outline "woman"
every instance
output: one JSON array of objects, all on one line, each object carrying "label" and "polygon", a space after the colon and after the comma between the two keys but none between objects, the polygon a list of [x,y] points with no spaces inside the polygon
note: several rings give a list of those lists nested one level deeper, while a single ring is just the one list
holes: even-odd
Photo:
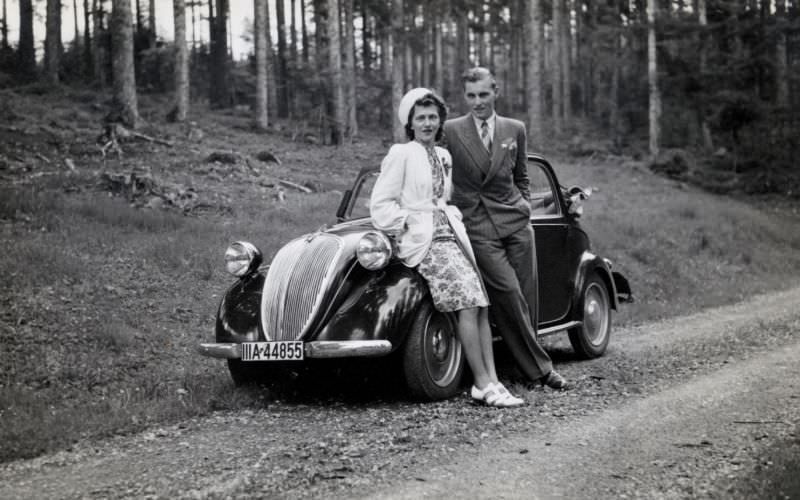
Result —
[{"label": "woman", "polygon": [[441,138],[446,112],[443,100],[426,88],[414,88],[402,98],[398,111],[398,117],[405,127],[409,143],[393,145],[381,164],[381,172],[373,189],[370,207],[373,226],[397,237],[398,256],[406,266],[416,267],[428,284],[436,309],[443,312],[457,312],[458,320],[457,333],[474,377],[471,398],[492,406],[501,407],[519,406],[525,401],[512,395],[498,380],[495,368],[487,307],[488,301],[458,208],[446,203],[451,191],[451,159],[448,151],[434,145]]}]

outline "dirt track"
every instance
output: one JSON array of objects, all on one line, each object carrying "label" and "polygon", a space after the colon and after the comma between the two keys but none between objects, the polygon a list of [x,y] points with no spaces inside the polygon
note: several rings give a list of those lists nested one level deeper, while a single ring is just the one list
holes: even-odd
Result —
[{"label": "dirt track", "polygon": [[798,498],[800,490],[796,473],[800,449],[800,288],[757,297],[744,303],[615,332],[608,355],[596,361],[575,361],[558,342],[551,346],[560,370],[577,383],[575,390],[561,394],[536,388],[524,394],[529,404],[521,409],[502,411],[472,406],[464,398],[425,406],[396,400],[322,403],[274,402],[257,412],[225,413],[98,443],[82,444],[69,451],[0,466],[0,498],[143,497],[365,497],[620,498],[749,497]]}]

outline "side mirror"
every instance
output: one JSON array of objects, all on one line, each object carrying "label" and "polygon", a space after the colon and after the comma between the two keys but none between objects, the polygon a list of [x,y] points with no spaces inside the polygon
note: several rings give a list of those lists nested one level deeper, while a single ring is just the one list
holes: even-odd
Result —
[{"label": "side mirror", "polygon": [[568,213],[576,216],[577,217],[583,214],[583,210],[582,201],[588,199],[591,195],[593,191],[593,188],[583,188],[579,186],[573,186],[567,189]]}]

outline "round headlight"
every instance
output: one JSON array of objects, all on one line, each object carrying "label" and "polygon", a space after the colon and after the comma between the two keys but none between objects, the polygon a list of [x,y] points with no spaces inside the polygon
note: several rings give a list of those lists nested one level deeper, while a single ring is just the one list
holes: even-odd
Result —
[{"label": "round headlight", "polygon": [[388,264],[392,254],[392,247],[391,242],[387,236],[381,232],[367,232],[361,239],[358,244],[356,252],[357,258],[360,264],[365,268],[369,270],[377,270],[384,267]]},{"label": "round headlight", "polygon": [[238,241],[231,244],[227,249],[225,253],[225,261],[226,271],[238,277],[245,276],[248,272],[255,271],[262,261],[262,254],[253,244],[243,241]]}]

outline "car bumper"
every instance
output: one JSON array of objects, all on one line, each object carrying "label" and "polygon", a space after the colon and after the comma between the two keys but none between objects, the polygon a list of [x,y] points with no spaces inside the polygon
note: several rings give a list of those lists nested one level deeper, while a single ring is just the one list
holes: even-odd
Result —
[{"label": "car bumper", "polygon": [[[367,340],[363,341],[314,341],[304,343],[304,358],[326,358],[359,357],[381,356],[389,353],[393,347],[388,340]],[[201,354],[211,357],[227,359],[241,359],[241,343],[201,343],[198,348]]]}]

